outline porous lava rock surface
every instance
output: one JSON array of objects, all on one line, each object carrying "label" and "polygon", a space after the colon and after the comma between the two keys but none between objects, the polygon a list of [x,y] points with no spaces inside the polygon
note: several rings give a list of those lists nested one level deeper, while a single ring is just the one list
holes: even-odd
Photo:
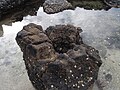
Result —
[{"label": "porous lava rock surface", "polygon": [[66,0],[45,0],[45,1],[43,5],[44,11],[49,14],[54,13],[55,13],[68,9],[72,8],[72,5]]},{"label": "porous lava rock surface", "polygon": [[20,47],[22,52],[23,52],[23,58],[25,62],[26,67],[29,78],[36,90],[88,90],[94,83],[97,78],[99,69],[100,65],[101,67],[102,62],[100,58],[99,53],[96,49],[83,43],[82,38],[79,36],[82,31],[80,27],[75,27],[71,25],[60,25],[52,26],[48,27],[45,31],[43,31],[42,26],[31,23],[25,26],[24,26],[22,30],[17,34],[16,39],[17,42]]},{"label": "porous lava rock surface", "polygon": [[2,14],[6,14],[4,13],[9,12],[10,9],[18,7],[18,6],[23,4],[28,1],[30,0],[0,0],[0,16]]}]

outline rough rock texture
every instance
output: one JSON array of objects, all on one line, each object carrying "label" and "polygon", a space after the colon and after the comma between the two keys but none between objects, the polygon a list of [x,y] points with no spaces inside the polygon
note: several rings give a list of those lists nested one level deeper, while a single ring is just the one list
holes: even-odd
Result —
[{"label": "rough rock texture", "polygon": [[109,5],[105,4],[103,0],[68,0],[74,7],[78,7],[78,6],[85,9],[90,10],[94,9],[95,10],[100,10],[104,9],[105,10],[109,10],[111,7]]},{"label": "rough rock texture", "polygon": [[[74,9],[75,7],[79,7],[84,8],[90,10],[94,9],[97,10],[102,10],[100,9],[108,10],[112,7],[120,7],[120,1],[118,0],[0,0],[0,26],[2,22],[2,24],[8,24],[12,22],[19,21],[21,21],[22,20],[24,16],[29,15],[36,15],[36,12],[40,6],[43,6],[45,12],[50,14],[51,13],[56,13],[62,11],[66,9]],[[7,20],[7,21],[5,20],[6,18]]]},{"label": "rough rock texture", "polygon": [[26,2],[27,1],[29,0],[0,0],[0,14],[3,14],[7,12],[11,9],[16,7]]},{"label": "rough rock texture", "polygon": [[[74,8],[79,6],[79,7],[87,9],[92,9],[99,10],[103,9],[108,10],[112,7],[120,7],[120,0],[0,0],[0,19],[6,18],[5,17],[4,15],[8,15],[8,17],[10,13],[11,14],[13,15],[13,17],[17,18],[17,22],[18,21],[22,20],[22,17],[28,15],[28,14],[33,15],[34,15],[34,13],[38,10],[39,6],[43,6],[45,12],[50,14],[51,13],[56,13],[62,11],[66,9],[74,9]],[[12,14],[16,14],[17,15],[14,15]]]},{"label": "rough rock texture", "polygon": [[120,9],[120,0],[104,0],[104,2],[108,5],[112,7],[119,7]]},{"label": "rough rock texture", "polygon": [[21,49],[23,53],[23,56],[28,74],[29,78],[31,81],[34,87],[38,90],[88,90],[93,84],[97,78],[97,77],[100,65],[101,67],[102,62],[99,55],[99,52],[92,47],[87,45],[83,43],[79,33],[82,31],[81,28],[72,26],[73,25],[61,25],[51,26],[47,28],[45,32],[43,31],[42,27],[31,23],[31,24],[28,25],[23,27],[23,30],[19,31],[17,35],[16,40]]},{"label": "rough rock texture", "polygon": [[[49,14],[54,13],[56,13],[62,11],[66,9],[75,9],[73,8],[80,6],[78,7],[84,8],[90,10],[95,9],[96,10],[100,10],[105,9],[103,10],[108,10],[112,7],[111,6],[107,4],[102,0],[45,0],[44,4],[43,5],[44,11]],[[117,0],[116,2],[118,2]]]},{"label": "rough rock texture", "polygon": [[29,14],[30,15],[35,15],[37,10],[38,10],[40,6],[44,3],[44,0],[0,0],[0,20],[8,18],[11,18],[13,22],[14,20],[17,21],[21,21],[23,17]]},{"label": "rough rock texture", "polygon": [[66,9],[72,8],[72,5],[66,0],[45,0],[44,4],[43,5],[44,10],[45,12],[50,14],[51,13],[56,13],[62,11]]}]

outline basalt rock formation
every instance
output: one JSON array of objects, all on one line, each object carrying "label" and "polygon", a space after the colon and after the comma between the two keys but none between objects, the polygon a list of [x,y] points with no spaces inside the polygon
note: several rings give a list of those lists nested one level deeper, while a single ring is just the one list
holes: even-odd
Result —
[{"label": "basalt rock formation", "polygon": [[[84,8],[90,10],[95,9],[96,10],[100,10],[104,9],[105,10],[109,10],[112,6],[104,2],[108,2],[109,0],[108,1],[104,0],[106,1],[102,0],[45,0],[44,4],[43,5],[44,11],[49,14],[54,13],[55,13],[68,9],[75,9],[73,8],[80,6],[78,7]],[[117,4],[118,1],[119,0],[115,0]]]},{"label": "basalt rock formation", "polygon": [[50,13],[51,14],[52,13],[56,13],[62,11],[66,9],[68,9],[72,8],[72,5],[66,0],[45,0],[44,4],[43,5],[44,11],[49,14]]},{"label": "basalt rock formation", "polygon": [[16,21],[21,21],[24,15],[25,16],[29,14],[30,15],[35,15],[37,10],[38,10],[40,6],[44,3],[44,0],[0,0],[0,20],[2,20],[6,18],[16,19]]},{"label": "basalt rock formation", "polygon": [[6,17],[11,18],[9,17],[16,19],[16,21],[18,21],[22,20],[22,17],[28,15],[28,14],[33,15],[37,14],[36,13],[36,12],[40,6],[43,6],[44,11],[49,14],[54,13],[55,13],[68,9],[74,9],[75,7],[79,7],[87,9],[92,9],[99,10],[103,9],[108,10],[112,7],[120,7],[120,1],[118,0],[0,0],[0,19],[4,19]]},{"label": "basalt rock formation", "polygon": [[104,0],[104,1],[108,6],[120,8],[120,0]]},{"label": "basalt rock formation", "polygon": [[[92,10],[92,9],[96,10],[100,10],[105,9],[103,10],[108,10],[112,7],[120,7],[120,1],[118,0],[0,0],[0,26],[2,22],[2,24],[8,24],[12,22],[19,21],[21,21],[22,20],[24,16],[31,15],[36,15],[36,11],[38,10],[40,6],[43,6],[44,12],[48,13],[49,14],[57,13],[67,9],[75,9],[76,7],[80,7],[88,10]],[[7,19],[9,20],[4,20]]]},{"label": "basalt rock formation", "polygon": [[99,69],[100,65],[101,67],[102,62],[100,58],[99,53],[96,49],[83,43],[81,36],[80,38],[80,34],[83,30],[79,27],[75,27],[71,25],[60,25],[52,26],[48,27],[44,32],[40,25],[33,24],[31,23],[30,25],[24,26],[22,30],[17,34],[16,39],[17,42],[20,47],[22,52],[23,52],[23,59],[24,59],[29,78],[36,90],[90,90],[90,88],[94,83],[97,78]]},{"label": "basalt rock formation", "polygon": [[0,0],[0,16],[2,14],[6,14],[4,13],[9,12],[10,9],[18,7],[19,5],[23,4],[27,1],[29,0]]},{"label": "basalt rock formation", "polygon": [[96,10],[100,10],[105,9],[103,10],[108,10],[112,7],[108,5],[102,0],[67,0],[75,7],[80,7],[88,10],[92,10],[92,9]]}]

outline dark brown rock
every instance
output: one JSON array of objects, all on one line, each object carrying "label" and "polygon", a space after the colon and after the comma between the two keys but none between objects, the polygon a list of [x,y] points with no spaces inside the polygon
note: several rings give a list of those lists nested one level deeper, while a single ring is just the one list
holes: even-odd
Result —
[{"label": "dark brown rock", "polygon": [[23,4],[29,0],[0,0],[0,17],[1,19],[1,15],[8,13],[9,11],[10,10],[17,7],[21,5],[25,5]]},{"label": "dark brown rock", "polygon": [[43,6],[43,4],[45,0],[0,0],[0,21],[4,21],[6,19],[10,21],[6,21],[3,23],[8,24],[16,21],[20,21],[23,20],[23,17],[29,15],[36,15],[37,14],[36,10],[37,11],[42,4]]},{"label": "dark brown rock", "polygon": [[34,87],[38,90],[88,90],[93,84],[97,78],[99,69],[100,65],[101,67],[102,62],[100,58],[99,53],[96,49],[83,43],[79,33],[82,31],[81,28],[78,28],[71,25],[61,25],[51,26],[47,28],[45,32],[42,29],[42,27],[34,24],[30,24],[26,26],[17,34],[16,40],[18,44],[22,50],[25,63],[29,78],[31,81]]},{"label": "dark brown rock", "polygon": [[71,25],[57,25],[55,26],[50,26],[50,27],[46,29],[46,34],[52,42],[54,47],[56,51],[61,52],[67,52],[67,48],[68,49],[72,48],[73,44],[81,44],[82,42],[82,40],[79,34],[81,31],[82,33],[82,29],[78,27],[78,28],[75,27]]}]

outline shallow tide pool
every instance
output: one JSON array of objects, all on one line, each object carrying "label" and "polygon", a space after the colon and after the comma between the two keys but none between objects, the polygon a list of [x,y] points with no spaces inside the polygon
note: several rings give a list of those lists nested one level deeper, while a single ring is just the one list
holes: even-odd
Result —
[{"label": "shallow tide pool", "polygon": [[62,24],[71,24],[75,26],[81,27],[83,31],[81,35],[83,37],[83,41],[87,44],[90,45],[99,50],[101,58],[103,62],[103,63],[99,71],[98,79],[95,84],[93,90],[120,90],[120,7],[119,9],[113,8],[108,11],[100,10],[102,11],[96,10],[98,11],[92,10],[86,10],[82,8],[78,8],[78,7],[74,10],[66,10],[62,12],[54,14],[47,14],[44,12],[42,7],[40,7],[37,13],[37,16],[27,16],[20,22],[18,22],[12,23],[12,26],[2,25],[4,33],[2,37],[0,37],[0,90],[34,90],[28,78],[23,59],[22,54],[22,53],[15,40],[16,35],[18,31],[22,30],[23,26],[28,24],[29,23],[34,23],[40,25],[42,25],[44,30],[49,26],[53,25]]}]

